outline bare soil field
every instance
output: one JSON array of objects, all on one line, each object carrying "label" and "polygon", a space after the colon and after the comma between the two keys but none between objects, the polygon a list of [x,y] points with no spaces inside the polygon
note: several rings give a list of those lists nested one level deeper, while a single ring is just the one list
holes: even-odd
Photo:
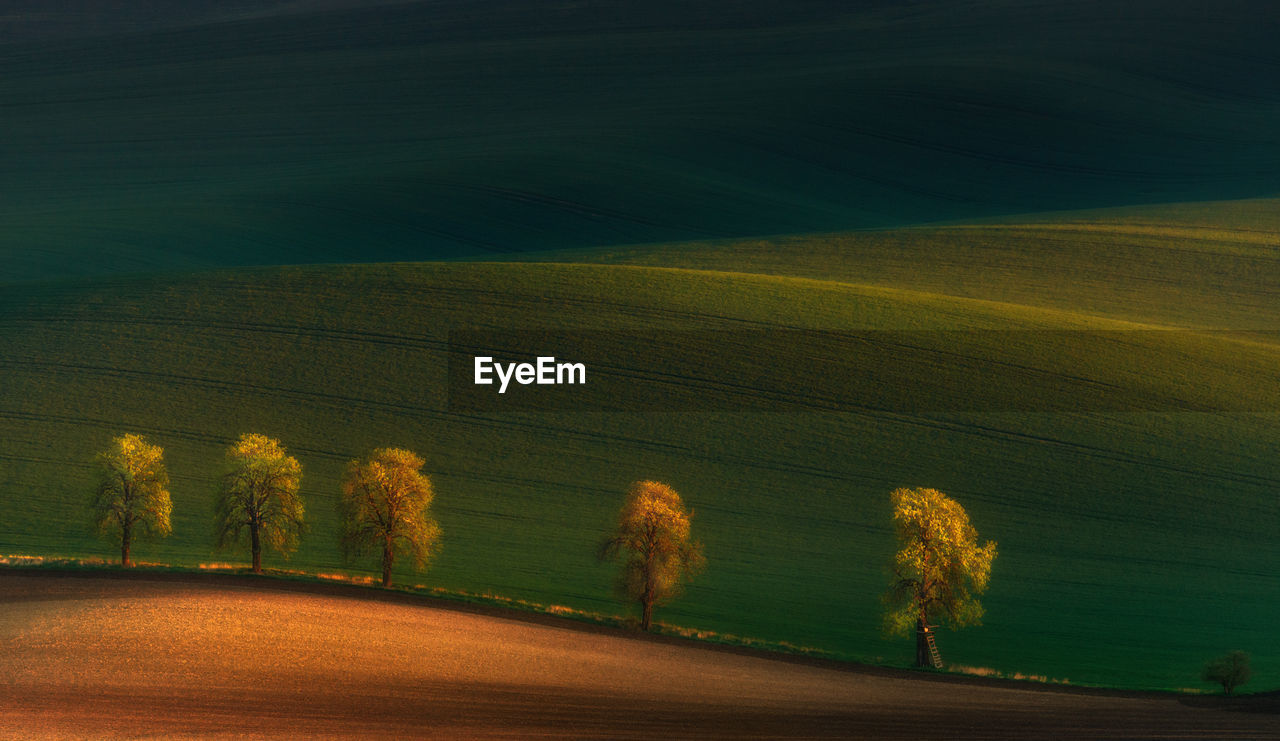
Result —
[{"label": "bare soil field", "polygon": [[0,738],[361,738],[376,737],[503,738],[828,738],[1280,738],[1280,706],[1275,695],[1228,699],[1108,692],[939,677],[865,667],[843,667],[638,636],[552,618],[430,603],[366,589],[285,583],[225,576],[105,575],[0,572]]}]

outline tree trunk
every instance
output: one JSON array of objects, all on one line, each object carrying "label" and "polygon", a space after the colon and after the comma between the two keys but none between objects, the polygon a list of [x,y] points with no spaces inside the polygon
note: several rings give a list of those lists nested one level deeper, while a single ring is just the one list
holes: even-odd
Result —
[{"label": "tree trunk", "polygon": [[121,563],[124,568],[132,567],[132,563],[130,555],[131,545],[131,523],[125,522],[122,527]]},{"label": "tree trunk", "polygon": [[385,538],[384,543],[382,566],[382,586],[388,589],[392,584],[392,570],[394,559],[394,552],[392,542],[390,538]]},{"label": "tree trunk", "polygon": [[652,620],[652,613],[656,595],[654,546],[650,545],[645,555],[645,587],[641,598],[642,614],[642,630],[647,632],[650,628]]},{"label": "tree trunk", "polygon": [[927,634],[925,630],[925,623],[923,619],[917,619],[917,626],[916,667],[922,667],[931,666],[932,662],[927,643]]},{"label": "tree trunk", "polygon": [[256,574],[261,574],[261,546],[259,529],[255,526],[251,526],[251,541],[252,563],[252,572]]}]

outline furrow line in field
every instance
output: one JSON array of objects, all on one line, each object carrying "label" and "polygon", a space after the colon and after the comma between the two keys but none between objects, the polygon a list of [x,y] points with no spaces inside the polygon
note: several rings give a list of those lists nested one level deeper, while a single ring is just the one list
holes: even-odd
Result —
[{"label": "furrow line in field", "polygon": [[[9,409],[0,409],[0,419],[41,424],[49,423],[72,426],[90,425],[104,430],[117,431],[121,426],[120,420],[109,420],[85,416],[73,416],[54,414],[38,414]],[[217,435],[201,433],[191,429],[185,429],[131,424],[130,428],[141,432],[208,444],[226,444],[232,440]]]},{"label": "furrow line in field", "polygon": [[1148,467],[1173,473],[1201,478],[1275,489],[1280,487],[1280,478],[1223,471],[1198,470],[1162,461],[1152,456],[1128,456],[1117,451],[1083,443],[1069,441],[1028,433],[996,428],[973,421],[961,423],[935,419],[915,418],[895,414],[903,423],[947,430],[985,438],[1019,441],[1031,445],[1046,445],[1076,451],[1098,459],[1142,467]]},{"label": "furrow line in field", "polygon": [[110,317],[98,313],[92,317],[63,317],[29,320],[32,324],[56,324],[97,325],[115,327],[132,325],[170,328],[183,331],[198,330],[215,330],[230,333],[248,333],[317,337],[359,343],[365,343],[404,347],[426,347],[442,349],[447,347],[447,342],[425,336],[398,335],[363,330],[335,329],[311,325],[293,325],[260,323],[170,319],[156,319],[124,316]]},{"label": "furrow line in field", "polygon": [[[592,308],[604,306],[616,309],[620,317],[675,318],[686,320],[699,320],[769,328],[787,327],[771,321],[757,320],[716,313],[680,310],[656,306],[643,306],[600,298],[584,298],[560,294],[524,293],[509,289],[490,289],[454,287],[442,288],[431,287],[431,293],[494,297],[527,311],[530,306],[544,306],[548,304]],[[589,329],[590,327],[563,327],[563,321],[557,321],[557,329]],[[688,330],[689,323],[683,321],[675,325]],[[582,316],[595,316],[591,312]],[[470,328],[464,325],[455,328]],[[543,328],[536,325],[532,328]]]}]

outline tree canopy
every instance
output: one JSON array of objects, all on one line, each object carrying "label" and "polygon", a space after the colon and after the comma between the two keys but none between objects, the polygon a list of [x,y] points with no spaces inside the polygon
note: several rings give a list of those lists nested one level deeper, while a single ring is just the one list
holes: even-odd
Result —
[{"label": "tree canopy", "polygon": [[341,543],[344,554],[348,559],[377,550],[381,551],[383,587],[391,586],[393,565],[398,552],[410,556],[416,569],[425,569],[431,557],[438,551],[441,529],[429,512],[434,493],[430,479],[420,472],[425,460],[411,451],[393,448],[383,448],[374,451],[366,460],[353,460],[349,464],[342,482],[342,496],[338,502],[341,531]]},{"label": "tree canopy", "polygon": [[[886,596],[885,628],[888,633],[902,635],[915,628],[919,636],[937,620],[955,627],[979,624],[984,611],[977,597],[987,588],[992,564],[996,556],[996,543],[989,541],[979,546],[977,533],[963,507],[942,492],[927,488],[900,488],[891,493],[894,526],[899,548],[893,559],[893,582]],[[923,638],[918,637],[917,663],[924,665]]]},{"label": "tree canopy", "polygon": [[220,549],[241,541],[244,534],[248,534],[254,573],[261,573],[261,554],[264,546],[272,548],[286,557],[295,550],[305,526],[303,517],[304,507],[299,492],[301,480],[301,466],[295,458],[287,456],[279,441],[260,434],[243,434],[228,450],[226,456],[227,470],[222,479],[215,506],[215,546]]},{"label": "tree canopy", "polygon": [[674,489],[661,482],[646,480],[636,482],[630,487],[615,533],[602,544],[600,555],[603,560],[624,559],[616,587],[623,599],[639,602],[642,614],[642,629],[647,630],[651,627],[653,606],[666,604],[680,593],[684,585],[706,565],[701,545],[691,538],[692,512],[686,510],[680,497]]},{"label": "tree canopy", "polygon": [[114,439],[111,448],[96,457],[97,482],[91,502],[94,524],[100,534],[119,538],[121,545],[121,564],[127,567],[132,565],[131,554],[132,543],[139,536],[167,536],[171,531],[172,504],[169,489],[169,478],[163,459],[163,448],[148,443],[141,435],[126,434]]}]

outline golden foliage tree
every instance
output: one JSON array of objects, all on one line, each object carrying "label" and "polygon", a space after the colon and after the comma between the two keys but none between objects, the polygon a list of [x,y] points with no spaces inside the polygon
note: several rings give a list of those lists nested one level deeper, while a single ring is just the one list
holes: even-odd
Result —
[{"label": "golden foliage tree", "polygon": [[423,459],[411,451],[392,448],[374,450],[367,460],[352,460],[342,481],[342,496],[339,502],[342,550],[348,559],[377,550],[381,550],[382,586],[391,587],[393,566],[398,551],[411,557],[416,569],[425,569],[431,557],[438,551],[441,529],[428,512],[434,493],[430,479],[422,473]]},{"label": "golden foliage tree", "polygon": [[618,526],[613,536],[601,544],[600,557],[605,560],[624,559],[617,586],[620,595],[626,600],[639,602],[642,614],[642,630],[650,630],[654,605],[664,605],[679,594],[683,586],[706,565],[700,544],[691,538],[692,511],[686,511],[683,502],[675,490],[663,483],[645,480],[633,483],[620,514]]},{"label": "golden foliage tree", "polygon": [[147,443],[144,437],[127,433],[114,439],[111,449],[96,456],[97,482],[91,502],[94,523],[100,534],[119,538],[121,545],[121,564],[126,567],[132,566],[131,545],[138,536],[167,536],[171,531],[172,503],[168,489],[169,479],[163,460],[163,448]]},{"label": "golden foliage tree", "polygon": [[264,545],[274,549],[286,557],[295,550],[304,528],[303,503],[299,495],[302,468],[296,459],[288,456],[278,441],[259,434],[244,434],[226,451],[227,472],[223,475],[215,507],[215,546],[220,549],[241,541],[244,534],[248,532],[253,573],[261,573],[261,556]]},{"label": "golden foliage tree", "polygon": [[954,500],[933,488],[901,488],[892,492],[893,520],[900,548],[893,559],[894,582],[886,594],[885,628],[889,634],[906,635],[914,626],[917,634],[917,665],[924,666],[929,660],[926,632],[932,629],[931,620],[945,621],[954,627],[979,624],[984,611],[977,597],[987,588],[992,564],[996,556],[996,543],[989,541],[979,546],[977,533],[964,509]]}]

